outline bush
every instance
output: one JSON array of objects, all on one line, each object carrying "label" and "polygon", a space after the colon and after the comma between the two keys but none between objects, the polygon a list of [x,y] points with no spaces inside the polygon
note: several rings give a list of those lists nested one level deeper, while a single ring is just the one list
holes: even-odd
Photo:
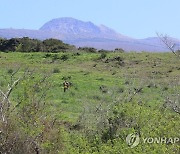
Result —
[{"label": "bush", "polygon": [[78,50],[82,50],[89,53],[97,53],[97,49],[90,47],[79,47]]},{"label": "bush", "polygon": [[57,68],[54,68],[53,71],[53,73],[59,73],[61,71]]},{"label": "bush", "polygon": [[[22,79],[24,80],[18,80],[11,84],[10,87],[16,86],[8,92],[10,93],[5,96],[0,95],[0,103],[3,107],[2,108],[3,118],[0,119],[0,136],[1,140],[0,149],[0,153],[24,153],[28,154],[33,153],[57,153],[57,151],[61,152],[63,150],[62,137],[62,132],[58,120],[55,119],[54,114],[48,114],[47,112],[50,104],[47,101],[47,94],[52,84],[45,78],[47,77],[32,78],[26,74],[27,76]],[[19,88],[19,93],[13,100],[15,104],[11,104],[7,105],[6,100],[8,100],[12,92],[18,90]]]},{"label": "bush", "polygon": [[108,53],[110,51],[102,49],[97,52],[101,53]]},{"label": "bush", "polygon": [[103,59],[107,57],[107,54],[103,52],[103,54],[102,52],[100,56],[99,59]]},{"label": "bush", "polygon": [[12,74],[13,73],[13,69],[8,69],[8,74]]},{"label": "bush", "polygon": [[45,44],[46,51],[49,52],[58,53],[56,52],[64,51],[71,48],[71,46],[62,42],[61,40],[53,39],[48,39],[46,40],[45,40],[42,42],[44,46]]},{"label": "bush", "polygon": [[63,75],[62,80],[70,80],[71,78],[71,76],[64,76]]},{"label": "bush", "polygon": [[5,51],[22,52],[52,52],[54,53],[63,51],[63,52],[67,50],[67,49],[71,49],[75,47],[67,44],[66,44],[59,40],[55,39],[49,39],[42,41],[35,39],[31,39],[27,37],[22,37],[24,38],[13,38],[8,40],[0,38],[0,51],[7,52]]},{"label": "bush", "polygon": [[121,48],[117,48],[113,51],[115,52],[119,52],[124,53],[125,51]]},{"label": "bush", "polygon": [[44,55],[44,58],[48,58],[52,56],[53,55],[48,53]]},{"label": "bush", "polygon": [[65,61],[68,60],[69,56],[68,58],[68,55],[64,54],[66,55],[62,55],[61,58],[61,60]]},{"label": "bush", "polygon": [[53,62],[59,59],[60,59],[58,55],[56,54],[55,53],[52,57],[52,60]]}]

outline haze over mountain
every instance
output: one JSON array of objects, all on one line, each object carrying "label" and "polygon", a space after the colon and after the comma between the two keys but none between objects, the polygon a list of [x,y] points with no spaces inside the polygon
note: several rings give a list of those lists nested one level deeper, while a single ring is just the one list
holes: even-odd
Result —
[{"label": "haze over mountain", "polygon": [[[67,43],[72,44],[78,46],[85,46],[94,47],[98,49],[106,49],[111,50],[117,48],[123,48],[124,50],[131,51],[167,51],[167,50],[163,43],[157,37],[142,39],[135,39],[118,33],[112,29],[107,27],[103,25],[98,26],[94,24],[91,22],[86,22],[82,21],[72,18],[58,18],[50,21],[46,23],[38,30],[16,29],[0,29],[0,37],[6,38],[21,37],[27,37],[41,39],[41,40],[49,38],[54,38],[62,40]],[[174,40],[176,44],[180,45],[180,41],[176,39],[177,40]]]}]

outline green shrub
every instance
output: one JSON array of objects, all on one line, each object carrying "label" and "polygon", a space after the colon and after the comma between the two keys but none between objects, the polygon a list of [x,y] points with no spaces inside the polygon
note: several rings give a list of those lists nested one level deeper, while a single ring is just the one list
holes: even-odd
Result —
[{"label": "green shrub", "polygon": [[124,53],[125,51],[125,50],[121,48],[117,48],[113,51],[115,52],[119,52]]},{"label": "green shrub", "polygon": [[79,47],[78,50],[80,50],[90,53],[97,53],[97,49],[90,47]]},{"label": "green shrub", "polygon": [[7,73],[10,74],[12,74],[14,72],[13,69],[8,69]]},{"label": "green shrub", "polygon": [[59,73],[60,72],[59,68],[54,68],[53,71],[53,73]]},{"label": "green shrub", "polygon": [[65,54],[61,56],[61,60],[65,61],[68,60],[69,56],[68,58],[68,55]]},{"label": "green shrub", "polygon": [[31,39],[27,37],[22,37],[24,38],[13,38],[8,40],[4,39],[0,39],[0,51],[7,52],[5,51],[22,52],[52,52],[54,53],[59,52],[63,52],[69,49],[75,48],[76,47],[63,43],[62,41],[55,39],[47,39],[43,41],[35,39]]},{"label": "green shrub", "polygon": [[100,56],[99,59],[103,59],[107,57],[107,54],[103,52],[103,54],[102,52]]}]

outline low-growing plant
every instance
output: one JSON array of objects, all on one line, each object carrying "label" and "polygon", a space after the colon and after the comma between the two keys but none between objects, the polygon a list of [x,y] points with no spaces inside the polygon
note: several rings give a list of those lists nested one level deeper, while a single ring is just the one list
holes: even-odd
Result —
[{"label": "low-growing plant", "polygon": [[54,68],[53,71],[53,73],[60,73],[60,72],[59,68]]},{"label": "low-growing plant", "polygon": [[61,56],[61,60],[65,61],[68,60],[69,56],[68,58],[68,55],[65,54]]}]

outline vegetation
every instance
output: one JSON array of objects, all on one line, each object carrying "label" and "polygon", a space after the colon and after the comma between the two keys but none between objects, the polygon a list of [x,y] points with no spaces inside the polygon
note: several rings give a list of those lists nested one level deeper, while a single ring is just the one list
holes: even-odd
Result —
[{"label": "vegetation", "polygon": [[116,47],[115,52],[126,52],[121,48],[117,48]]},{"label": "vegetation", "polygon": [[[79,49],[72,52],[68,49],[62,48],[56,40],[36,41],[38,40],[28,40],[30,45],[24,48],[22,42],[28,38],[24,38],[17,41],[16,39],[8,40],[1,40],[1,44],[0,61],[0,109],[0,153],[68,153],[72,154],[85,153],[105,153],[109,154],[114,153],[171,153],[178,153],[180,147],[179,142],[172,144],[143,143],[142,138],[149,137],[161,137],[172,138],[179,137],[180,115],[180,85],[179,81],[180,77],[180,62],[178,58],[171,53],[148,53],[144,52],[140,53],[108,52],[95,52],[90,49],[90,52],[83,52]],[[141,141],[136,147],[132,148],[126,143],[127,134],[136,133],[140,136]],[[34,52],[37,48],[33,45],[36,49],[32,50],[31,44],[43,44],[42,48],[46,47],[45,53],[41,52]],[[64,93],[62,84],[65,80],[71,82],[71,87]],[[25,54],[20,51],[29,51],[33,51]],[[69,50],[66,53],[60,52],[62,50]],[[4,53],[10,50],[15,52]],[[58,53],[48,53],[57,51]],[[7,45],[6,49],[2,47]]]},{"label": "vegetation", "polygon": [[74,46],[71,46],[62,42],[62,41],[55,39],[49,39],[42,41],[35,39],[31,39],[27,37],[22,37],[24,38],[13,38],[8,40],[6,39],[0,39],[0,51],[6,52],[10,51],[17,52],[54,52],[52,53],[60,52],[64,52],[69,49],[69,50],[74,48]]},{"label": "vegetation", "polygon": [[89,53],[97,53],[97,49],[90,47],[79,47],[78,50],[83,51],[85,51]]}]

